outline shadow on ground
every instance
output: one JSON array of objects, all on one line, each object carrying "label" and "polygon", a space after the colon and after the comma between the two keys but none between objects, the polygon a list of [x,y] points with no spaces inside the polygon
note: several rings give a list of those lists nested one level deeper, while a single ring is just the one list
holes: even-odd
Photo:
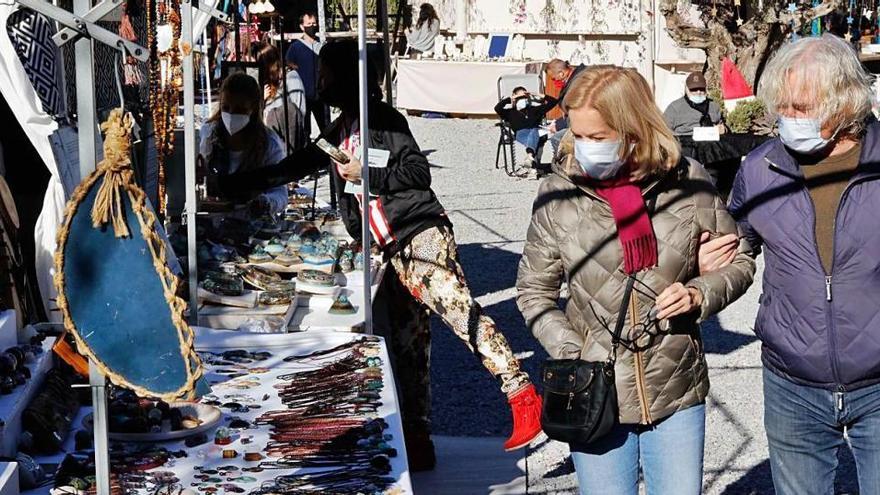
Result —
[{"label": "shadow on ground", "polygon": [[735,332],[727,330],[721,326],[717,316],[713,316],[702,324],[702,333],[705,352],[709,354],[716,354],[727,355],[756,341],[757,339],[753,333],[745,334]]}]

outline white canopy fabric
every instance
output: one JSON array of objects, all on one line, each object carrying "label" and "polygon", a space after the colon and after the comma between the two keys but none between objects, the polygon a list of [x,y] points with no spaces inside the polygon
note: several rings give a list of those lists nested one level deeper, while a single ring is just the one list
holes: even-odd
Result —
[{"label": "white canopy fabric", "polygon": [[50,311],[49,301],[54,300],[56,293],[53,282],[55,241],[57,226],[61,223],[66,200],[49,137],[59,127],[53,118],[44,111],[41,102],[28,77],[21,63],[6,29],[8,18],[19,7],[14,3],[0,3],[0,91],[10,107],[17,120],[47,167],[51,174],[41,214],[37,221],[35,229],[37,282],[48,314],[53,321],[60,321],[60,313]]}]

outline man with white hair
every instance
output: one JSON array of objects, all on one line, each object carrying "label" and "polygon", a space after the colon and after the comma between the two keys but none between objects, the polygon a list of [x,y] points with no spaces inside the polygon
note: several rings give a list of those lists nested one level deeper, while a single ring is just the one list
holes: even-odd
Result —
[{"label": "man with white hair", "polygon": [[838,449],[845,446],[847,437],[857,465],[860,494],[880,494],[880,125],[867,123],[871,110],[870,81],[851,46],[837,37],[826,35],[816,38],[805,38],[782,47],[769,63],[760,81],[758,95],[778,118],[780,136],[750,153],[739,170],[728,206],[755,255],[763,248],[766,266],[755,330],[762,343],[765,424],[775,491],[781,495],[833,494]]}]

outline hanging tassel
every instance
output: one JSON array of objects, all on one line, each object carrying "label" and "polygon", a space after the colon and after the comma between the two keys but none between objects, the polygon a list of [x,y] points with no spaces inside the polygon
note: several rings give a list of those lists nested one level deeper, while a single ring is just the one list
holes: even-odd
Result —
[{"label": "hanging tassel", "polygon": [[103,181],[97,192],[91,214],[93,228],[100,228],[111,222],[116,238],[129,236],[130,232],[126,223],[126,216],[123,200],[126,185],[131,183],[133,179],[133,173],[130,167],[130,155],[132,120],[131,116],[123,113],[122,109],[114,109],[106,121],[101,125],[101,129],[105,131],[104,150],[104,158],[97,166],[97,174],[103,174]]},{"label": "hanging tassel", "polygon": [[120,24],[118,32],[119,36],[129,41],[136,41],[137,39],[134,29],[132,25],[128,13],[123,13]]}]

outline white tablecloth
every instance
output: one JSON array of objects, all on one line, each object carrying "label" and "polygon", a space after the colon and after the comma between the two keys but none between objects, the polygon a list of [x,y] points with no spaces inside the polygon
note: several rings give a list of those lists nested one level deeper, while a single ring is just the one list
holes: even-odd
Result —
[{"label": "white tablecloth", "polygon": [[[285,362],[283,358],[289,355],[300,355],[323,349],[330,349],[363,336],[346,333],[318,332],[287,334],[252,334],[195,327],[197,350],[221,352],[232,349],[245,349],[271,352],[274,356],[260,365],[270,369],[265,373],[258,375],[261,379],[260,387],[243,390],[216,382],[212,387],[212,393],[225,401],[233,400],[225,395],[236,394],[261,399],[266,393],[270,398],[261,401],[262,408],[243,413],[232,413],[223,409],[224,418],[220,423],[225,426],[232,415],[252,422],[266,410],[284,410],[277,391],[273,386],[281,375],[310,368]],[[172,471],[180,478],[183,487],[188,488],[195,479],[195,466],[214,468],[225,465],[256,466],[241,459],[245,452],[260,452],[269,440],[270,426],[258,425],[235,436],[232,444],[222,448],[210,442],[193,448],[187,448],[183,441],[172,441],[161,444],[172,451],[187,450],[190,456],[176,460],[173,466],[161,466],[157,471]],[[389,426],[385,433],[393,435],[389,443],[399,454],[390,460],[394,485],[400,495],[409,495],[413,493],[408,465],[396,390],[387,347],[383,339],[381,343],[381,356],[385,387],[380,391],[382,404],[375,416],[385,419]],[[260,473],[249,473],[238,471],[236,475],[247,475],[258,479],[253,483],[236,483],[250,492],[279,474],[308,473],[310,469],[301,468],[281,471],[268,469]],[[42,464],[57,464],[64,458],[63,452],[52,456],[40,456],[35,459]],[[214,374],[212,366],[206,366],[206,374],[210,381],[234,381],[223,375]],[[74,431],[82,428],[83,417],[92,410],[83,406],[73,425]],[[240,455],[235,459],[222,459],[222,449],[236,449]],[[64,445],[64,451],[74,451],[74,433],[70,433]],[[50,486],[28,491],[24,495],[48,495]],[[242,435],[254,437],[252,443],[245,446],[240,440]],[[145,495],[147,490],[131,490],[132,495]],[[214,438],[211,430],[207,437]]]},{"label": "white tablecloth", "polygon": [[512,74],[540,73],[542,62],[462,62],[402,59],[398,63],[397,88],[397,106],[406,109],[448,113],[471,114],[493,114],[498,100],[497,82],[500,76]]}]

